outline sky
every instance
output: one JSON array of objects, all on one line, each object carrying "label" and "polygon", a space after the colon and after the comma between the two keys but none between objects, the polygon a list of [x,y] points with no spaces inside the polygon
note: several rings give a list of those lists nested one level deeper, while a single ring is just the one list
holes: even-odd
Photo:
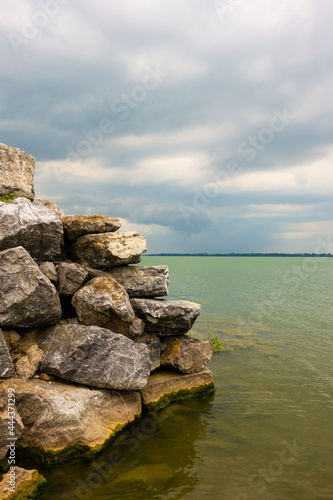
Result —
[{"label": "sky", "polygon": [[102,214],[121,218],[123,231],[137,231],[147,239],[149,253],[172,252],[208,253],[251,252],[333,252],[333,168],[333,32],[332,28],[333,2],[328,0],[124,0],[2,0],[2,14],[0,20],[0,142],[25,150],[36,158],[35,186],[36,195],[53,201],[69,214]]}]

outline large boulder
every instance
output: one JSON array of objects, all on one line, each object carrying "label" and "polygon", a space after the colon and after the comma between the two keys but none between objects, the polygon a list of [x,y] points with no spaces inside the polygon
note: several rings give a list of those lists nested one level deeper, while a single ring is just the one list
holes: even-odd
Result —
[{"label": "large boulder", "polygon": [[211,359],[213,351],[213,346],[211,342],[207,341],[201,341],[188,336],[178,336],[176,337],[161,337],[161,366],[172,368],[176,369],[184,373],[195,373],[201,371]]},{"label": "large boulder", "polygon": [[138,317],[142,319],[146,325],[145,332],[156,333],[160,335],[178,335],[187,333],[191,328],[194,322],[201,312],[201,305],[186,301],[177,300],[147,299],[136,298],[131,300],[134,311]]},{"label": "large boulder", "polygon": [[[16,393],[12,389],[14,388],[9,384],[8,386],[2,383],[0,387],[0,461],[7,455],[9,440],[13,440],[19,438],[23,431],[24,426],[16,407]],[[9,410],[11,419],[9,421],[8,408]],[[0,497],[2,499],[1,494]]]},{"label": "large boulder", "polygon": [[1,329],[0,330],[0,379],[3,378],[7,378],[12,377],[14,373],[14,369],[11,357],[9,352],[8,347],[3,336]]},{"label": "large boulder", "polygon": [[25,382],[19,379],[9,379],[4,382],[5,387],[14,387],[17,398],[17,409],[26,428],[17,443],[18,451],[27,455],[32,458],[47,462],[54,462],[68,459],[73,456],[79,456],[86,455],[90,457],[99,452],[129,423],[141,415],[141,402],[140,393],[133,391],[125,391],[121,392],[99,389],[94,389],[56,382],[47,382],[35,379]]},{"label": "large boulder", "polygon": [[143,322],[135,316],[129,297],[124,287],[111,277],[106,278],[98,277],[91,280],[73,295],[72,303],[79,319],[81,324],[100,326],[111,330],[116,333],[120,333],[129,337],[142,334],[144,327]]},{"label": "large boulder", "polygon": [[96,268],[101,268],[117,266],[125,264],[136,263],[140,262],[142,254],[146,252],[147,248],[145,239],[136,232],[114,233],[110,232],[101,234],[91,234],[80,237],[73,244],[70,250],[70,254],[73,259],[78,262]]},{"label": "large boulder", "polygon": [[34,198],[34,181],[35,159],[34,157],[19,149],[8,146],[4,144],[0,144],[0,195],[6,195],[14,192]]},{"label": "large boulder", "polygon": [[35,260],[39,262],[44,261],[53,261],[61,259],[63,246],[63,228],[61,218],[53,209],[33,203],[25,198],[18,198],[13,201],[8,203],[0,202],[0,250],[21,246],[25,248]]},{"label": "large boulder", "polygon": [[17,466],[11,466],[14,467],[7,472],[0,483],[0,496],[1,500],[24,500],[33,499],[39,497],[42,489],[46,486],[46,479],[35,469],[31,470],[27,470]]},{"label": "large boulder", "polygon": [[27,328],[37,326],[42,326],[56,323],[61,317],[62,312],[59,297],[55,288],[48,279],[42,272],[26,250],[21,247],[17,247],[0,252],[0,326],[14,326]]},{"label": "large boulder", "polygon": [[76,291],[80,288],[88,276],[88,272],[81,266],[76,263],[61,262],[58,267],[58,290],[60,295],[67,298],[72,297]]},{"label": "large boulder", "polygon": [[38,345],[44,351],[45,355],[41,365],[41,372],[57,376],[62,379],[95,387],[123,390],[136,390],[141,389],[146,385],[151,366],[148,349],[145,344],[138,344],[122,335],[117,334],[101,327],[69,324],[65,325],[59,324],[55,326],[40,330],[38,336]]},{"label": "large boulder", "polygon": [[68,241],[73,241],[84,235],[91,234],[105,233],[117,231],[121,226],[120,220],[109,216],[97,215],[86,216],[82,215],[76,215],[72,216],[63,216],[62,219],[65,236]]},{"label": "large boulder", "polygon": [[131,298],[138,297],[144,298],[145,297],[155,297],[166,296],[168,292],[169,277],[168,266],[164,265],[159,265],[157,266],[123,266],[112,268],[108,271],[118,282],[124,286],[128,294]]}]

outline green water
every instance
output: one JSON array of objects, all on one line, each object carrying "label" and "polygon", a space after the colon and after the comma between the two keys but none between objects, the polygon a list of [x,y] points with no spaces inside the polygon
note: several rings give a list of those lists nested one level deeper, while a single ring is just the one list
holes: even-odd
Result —
[{"label": "green water", "polygon": [[[232,347],[232,351],[215,353],[209,366],[213,372],[217,389],[215,394],[175,404],[144,417],[142,421],[135,424],[94,462],[68,462],[50,468],[38,467],[50,482],[43,499],[122,499],[126,500],[167,499],[201,500],[206,499],[246,500],[253,499],[296,499],[302,500],[333,499],[333,428],[332,424],[333,396],[332,358],[333,352],[333,259],[200,257],[143,257],[143,265],[168,264],[170,271],[170,298],[188,299],[202,304],[202,312],[192,332],[201,339],[210,334]],[[145,478],[142,482],[133,481],[132,476]]]}]

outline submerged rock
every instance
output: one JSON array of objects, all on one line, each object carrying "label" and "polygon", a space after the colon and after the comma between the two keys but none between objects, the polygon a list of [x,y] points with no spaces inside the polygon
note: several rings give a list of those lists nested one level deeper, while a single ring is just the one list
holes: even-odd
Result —
[{"label": "submerged rock", "polygon": [[[46,484],[45,478],[35,469],[31,470],[27,470],[15,465],[14,474],[9,471],[4,476],[0,484],[0,498],[3,500],[29,500],[37,497]],[[14,486],[14,491],[9,489],[11,485],[10,481],[12,481]]]},{"label": "submerged rock", "polygon": [[172,469],[166,464],[149,464],[147,465],[139,466],[134,469],[119,475],[110,485],[121,485],[125,487],[127,492],[129,487],[130,488],[136,489],[139,485],[152,490],[159,490],[164,487],[165,483],[174,475]]},{"label": "submerged rock", "polygon": [[27,382],[17,379],[10,379],[3,384],[5,388],[10,386],[14,388],[17,396],[17,409],[26,428],[17,443],[17,450],[28,457],[47,462],[54,462],[66,460],[72,457],[85,455],[91,457],[100,451],[129,423],[141,415],[141,401],[139,392],[129,391],[122,392],[99,389],[93,389],[56,382],[46,382],[36,379],[32,379]]},{"label": "submerged rock", "polygon": [[4,144],[0,144],[0,195],[4,195],[15,192],[34,198],[34,181],[35,159],[34,157],[19,149],[8,146]]},{"label": "submerged rock", "polygon": [[136,232],[114,233],[111,232],[102,234],[90,234],[79,238],[72,244],[70,252],[73,259],[78,262],[92,267],[99,268],[111,267],[120,265],[140,262],[142,254],[147,251],[146,243],[145,239]]},{"label": "submerged rock", "polygon": [[65,380],[79,383],[95,387],[123,390],[136,390],[141,389],[146,385],[150,372],[151,364],[147,347],[143,344],[136,343],[122,335],[114,333],[109,330],[95,326],[73,325],[60,325],[40,330],[38,336],[38,345],[44,351],[45,355],[41,365],[41,371],[56,376]]},{"label": "submerged rock", "polygon": [[0,252],[0,326],[15,326],[28,328],[34,326],[42,326],[56,323],[61,317],[62,312],[59,297],[55,288],[42,272],[24,248],[17,247]]},{"label": "submerged rock", "polygon": [[3,250],[20,246],[24,247],[35,260],[39,262],[46,261],[55,261],[61,259],[63,250],[63,229],[60,216],[53,210],[42,205],[35,204],[25,198],[18,198],[9,203],[0,202],[0,250]]},{"label": "submerged rock", "polygon": [[82,215],[76,215],[72,216],[66,216],[62,217],[65,235],[68,241],[73,241],[84,235],[92,234],[113,232],[118,230],[121,226],[120,220],[109,216],[97,215],[86,216]]},{"label": "submerged rock", "polygon": [[158,266],[122,266],[113,268],[108,271],[120,284],[124,286],[127,292],[131,298],[138,297],[155,297],[166,296],[168,293],[169,275],[168,266],[164,265],[160,265]]},{"label": "submerged rock", "polygon": [[69,298],[73,296],[75,292],[79,289],[88,277],[88,272],[81,266],[76,263],[61,262],[58,267],[58,288],[59,294],[63,297]]},{"label": "submerged rock", "polygon": [[8,378],[13,376],[14,372],[14,368],[8,347],[3,336],[2,330],[0,328],[0,378]]},{"label": "submerged rock", "polygon": [[145,332],[155,333],[162,335],[178,335],[187,333],[191,328],[194,322],[201,312],[201,305],[187,301],[175,300],[153,299],[144,299],[137,298],[130,300],[136,315],[142,319],[146,325]]},{"label": "submerged rock", "polygon": [[161,366],[177,369],[184,373],[193,373],[200,372],[207,364],[211,358],[213,353],[213,345],[208,341],[201,341],[191,337],[185,336],[179,336],[175,337],[164,337],[161,341]]}]

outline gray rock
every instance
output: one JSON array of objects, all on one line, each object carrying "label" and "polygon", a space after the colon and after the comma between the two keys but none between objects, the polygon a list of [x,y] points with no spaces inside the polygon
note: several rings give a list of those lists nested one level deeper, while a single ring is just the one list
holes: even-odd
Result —
[{"label": "gray rock", "polygon": [[120,220],[119,219],[101,215],[83,216],[85,215],[76,215],[72,216],[66,216],[62,217],[65,235],[68,241],[73,241],[84,235],[92,234],[113,232],[118,230],[121,226]]},{"label": "gray rock", "polygon": [[75,263],[61,262],[58,267],[58,290],[60,295],[64,297],[72,297],[74,294],[82,285],[87,278],[89,273],[81,266]]},{"label": "gray rock", "polygon": [[106,278],[102,277],[98,277],[91,280],[74,294],[72,301],[80,322],[85,325],[91,325],[100,326],[111,330],[116,333],[120,333],[129,337],[142,334],[144,326],[141,320],[136,318],[127,293],[124,287],[110,276]]},{"label": "gray rock", "polygon": [[0,195],[8,194],[15,192],[34,198],[34,181],[35,159],[34,157],[19,149],[8,146],[4,144],[0,144]]},{"label": "gray rock", "polygon": [[40,269],[43,273],[53,284],[57,283],[58,279],[58,274],[55,265],[51,262],[42,262],[39,266]]},{"label": "gray rock", "polygon": [[72,245],[70,254],[75,261],[96,268],[101,268],[117,266],[125,264],[136,263],[140,262],[141,258],[140,256],[147,251],[146,242],[144,238],[135,232],[126,232],[124,233],[115,233],[93,234],[80,237]]},{"label": "gray rock", "polygon": [[2,331],[0,328],[0,378],[8,378],[14,375],[14,369],[10,354],[2,333]]},{"label": "gray rock", "polygon": [[212,357],[213,349],[213,345],[208,341],[201,341],[191,337],[185,336],[178,336],[176,337],[165,337],[161,339],[161,366],[176,369],[186,374],[200,372],[207,364]]},{"label": "gray rock", "polygon": [[[0,461],[5,457],[8,450],[7,444],[9,443],[8,438],[16,439],[22,434],[24,426],[21,419],[16,407],[16,393],[8,390],[14,388],[10,383],[8,387],[4,382],[0,387]],[[11,406],[16,410],[15,413],[14,425],[13,430],[8,428],[8,407]],[[9,408],[11,412],[13,408]],[[13,435],[9,434],[9,433],[13,432]],[[4,498],[1,495],[0,498]],[[14,397],[11,395],[14,394]]]},{"label": "gray rock", "polygon": [[9,203],[0,202],[0,250],[21,246],[25,248],[35,260],[39,262],[44,261],[55,261],[61,259],[63,244],[63,229],[60,216],[53,210],[44,206],[35,204],[25,198],[18,198]]},{"label": "gray rock", "polygon": [[32,345],[27,351],[27,355],[21,357],[17,362],[15,366],[15,369],[18,376],[19,377],[25,380],[32,378],[35,374],[38,367],[44,356],[44,352],[40,349],[39,349],[37,345]]},{"label": "gray rock", "polygon": [[35,326],[42,326],[56,323],[61,317],[62,312],[59,297],[55,288],[41,271],[25,249],[21,247],[18,247],[0,252],[0,326],[13,326],[29,328]]},{"label": "gray rock", "polygon": [[116,334],[106,329],[94,326],[72,325],[57,325],[50,328],[40,330],[38,337],[38,345],[46,354],[41,366],[41,371],[61,378],[70,381],[96,387],[124,390],[135,390],[143,388],[146,384],[149,376],[151,365],[148,349],[145,345],[136,343],[122,335]]},{"label": "gray rock", "polygon": [[113,268],[107,271],[109,273],[121,284],[123,285],[131,298],[138,297],[144,298],[147,297],[155,297],[166,296],[168,293],[169,275],[168,266],[164,265],[160,265],[158,266],[122,266]]},{"label": "gray rock", "polygon": [[154,334],[145,334],[140,337],[135,337],[132,339],[136,342],[143,343],[147,345],[149,351],[149,355],[151,360],[151,371],[152,371],[159,367],[161,362],[161,344],[160,340],[158,336]]},{"label": "gray rock", "polygon": [[191,328],[194,322],[201,312],[201,305],[187,301],[175,300],[151,299],[142,299],[136,298],[131,300],[134,311],[138,317],[142,319],[146,325],[145,331],[151,333],[156,333],[160,335],[178,335],[187,333]]},{"label": "gray rock", "polygon": [[57,204],[53,202],[39,197],[35,197],[34,200],[34,204],[44,206],[52,209],[60,215],[60,217],[67,216],[67,215]]}]

